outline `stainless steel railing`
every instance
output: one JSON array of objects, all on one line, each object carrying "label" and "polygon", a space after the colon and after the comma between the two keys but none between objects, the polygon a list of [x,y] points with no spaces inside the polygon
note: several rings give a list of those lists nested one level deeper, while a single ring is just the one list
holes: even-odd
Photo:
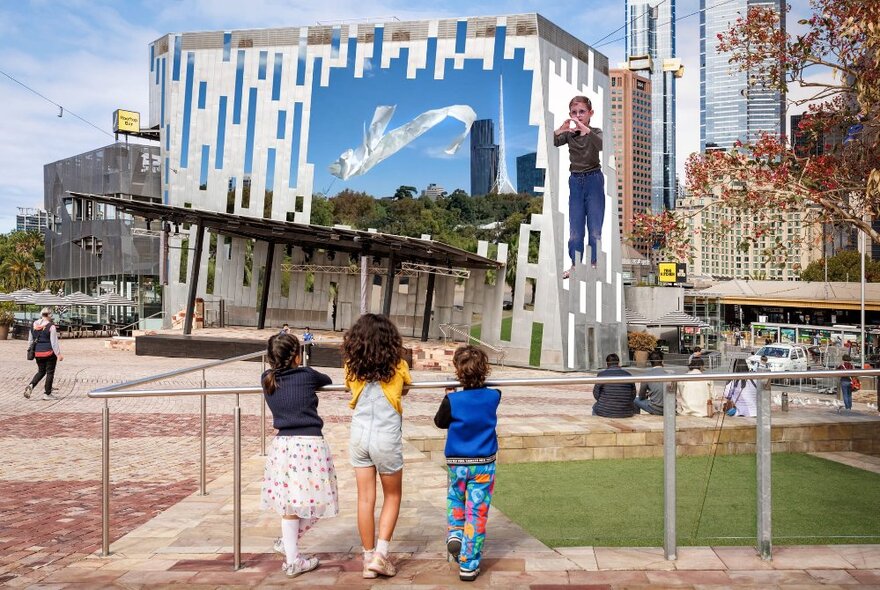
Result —
[{"label": "stainless steel railing", "polygon": [[[233,550],[235,571],[241,567],[241,418],[240,395],[263,394],[260,386],[206,387],[204,373],[206,369],[233,362],[257,358],[265,354],[257,352],[136,380],[91,391],[87,396],[105,401],[102,413],[102,555],[109,556],[110,494],[109,476],[110,462],[110,421],[108,400],[114,398],[202,396],[201,411],[200,494],[205,495],[205,406],[207,396],[235,395],[233,457]],[[640,375],[613,377],[565,377],[510,379],[493,379],[486,382],[487,386],[502,387],[621,383],[674,383],[692,381],[728,381],[747,377],[755,380],[758,386],[758,401],[756,425],[757,483],[757,549],[764,560],[771,558],[771,394],[763,386],[764,380],[777,379],[782,375],[792,378],[827,377],[841,377],[843,372],[834,370],[791,372],[723,373]],[[664,553],[667,560],[675,560],[677,555],[676,507],[676,412],[664,412]],[[193,389],[176,388],[147,390],[130,388],[200,370],[202,371],[202,387]],[[443,389],[461,386],[456,380],[413,383],[411,389]],[[852,370],[845,374],[859,377],[880,376],[880,369]],[[664,408],[675,407],[675,388],[665,387]],[[265,403],[261,403],[261,454],[265,455]],[[346,391],[345,385],[327,385],[320,391]]]}]

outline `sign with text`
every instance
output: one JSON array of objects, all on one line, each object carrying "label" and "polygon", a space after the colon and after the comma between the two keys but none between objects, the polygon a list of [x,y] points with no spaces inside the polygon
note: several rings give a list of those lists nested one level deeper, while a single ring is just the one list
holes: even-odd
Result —
[{"label": "sign with text", "polygon": [[677,283],[686,282],[687,274],[686,264],[673,262],[660,262],[658,265],[658,279],[660,283]]},{"label": "sign with text", "polygon": [[140,133],[140,114],[136,112],[119,109],[113,112],[113,129],[114,133]]}]

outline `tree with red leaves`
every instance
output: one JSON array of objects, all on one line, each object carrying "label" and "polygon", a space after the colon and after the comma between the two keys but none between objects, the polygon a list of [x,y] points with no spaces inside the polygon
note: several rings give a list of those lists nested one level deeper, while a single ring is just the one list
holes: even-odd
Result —
[{"label": "tree with red leaves", "polygon": [[[809,90],[809,98],[788,102],[808,106],[798,131],[813,146],[795,151],[783,138],[766,134],[748,144],[737,143],[732,150],[692,154],[686,162],[686,187],[692,195],[716,195],[706,207],[729,207],[732,218],[747,219],[756,231],[743,239],[746,248],[791,212],[800,211],[805,223],[845,224],[856,227],[878,244],[880,235],[870,223],[880,215],[880,0],[811,0],[812,17],[799,22],[807,32],[793,37],[779,27],[780,14],[771,7],[754,6],[725,33],[718,35],[718,51],[729,52],[731,68],[747,72],[750,84],[787,92],[793,84]],[[666,254],[685,260],[690,250],[686,213],[676,211],[635,216],[636,235],[650,239],[661,237]],[[704,234],[722,234],[731,228],[720,223],[718,227],[702,228]],[[843,140],[827,144],[823,138],[836,135]],[[799,243],[782,243],[783,248],[797,248]]]}]

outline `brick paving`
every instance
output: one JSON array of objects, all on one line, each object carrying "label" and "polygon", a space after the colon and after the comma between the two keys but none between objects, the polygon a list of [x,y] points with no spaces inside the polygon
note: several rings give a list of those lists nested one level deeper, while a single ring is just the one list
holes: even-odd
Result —
[{"label": "brick paving", "polygon": [[[100,546],[100,401],[88,399],[85,393],[100,386],[197,364],[194,360],[136,357],[132,352],[106,349],[102,340],[63,340],[65,359],[57,368],[58,401],[25,400],[20,393],[36,368],[24,359],[24,341],[0,341],[0,581],[3,586],[40,588],[163,587],[199,588],[273,586],[364,588],[378,586],[425,588],[456,586],[455,567],[444,560],[443,533],[444,474],[429,454],[407,443],[404,504],[392,550],[401,567],[398,576],[390,580],[363,581],[355,555],[357,540],[352,505],[346,504],[340,517],[323,522],[303,539],[304,549],[318,553],[323,565],[316,571],[291,581],[279,574],[280,559],[271,553],[271,539],[279,533],[275,515],[258,512],[259,479],[264,458],[259,457],[259,397],[242,395],[244,476],[243,529],[244,569],[232,573],[231,532],[232,396],[210,399],[207,438],[209,495],[197,496],[199,405],[197,398],[138,398],[111,401],[112,556],[103,559],[95,553]],[[758,560],[753,549],[740,547],[682,548],[677,562],[667,562],[657,548],[547,548],[493,509],[483,576],[470,586],[543,589],[560,588],[617,588],[638,586],[713,587],[880,587],[880,548],[876,546],[779,547],[770,563]],[[536,423],[535,434],[552,424],[576,427],[599,420],[590,416],[592,397],[579,386],[546,387],[539,396],[530,388],[506,388],[500,423],[507,429]],[[320,408],[336,458],[342,499],[354,497],[354,484],[344,456],[349,412],[344,393],[323,394]],[[427,432],[441,393],[418,389],[407,396],[405,429],[412,433]],[[257,383],[260,363],[239,363],[210,370],[206,378],[209,385]],[[828,453],[823,456],[864,468],[875,465],[871,459],[852,453]],[[199,387],[202,375],[191,373],[154,386]],[[622,432],[638,430],[643,419],[603,427]],[[496,369],[498,375],[517,377],[541,374],[536,371]],[[437,380],[443,373],[414,371],[416,380]],[[342,372],[335,369],[326,371],[338,382]]]}]

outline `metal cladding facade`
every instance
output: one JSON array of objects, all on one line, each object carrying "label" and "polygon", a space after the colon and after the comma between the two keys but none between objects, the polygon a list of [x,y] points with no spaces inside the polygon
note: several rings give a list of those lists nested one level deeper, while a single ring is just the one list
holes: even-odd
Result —
[{"label": "metal cladding facade", "polygon": [[93,279],[116,276],[159,276],[159,240],[154,236],[135,236],[131,230],[144,225],[120,214],[113,208],[70,197],[67,191],[106,195],[130,195],[140,200],[150,201],[160,199],[159,148],[155,146],[117,143],[44,165],[44,206],[56,221],[46,234],[46,279],[52,280]]},{"label": "metal cladding facade", "polygon": [[[625,350],[620,253],[610,122],[608,59],[537,14],[507,16],[174,34],[165,35],[150,45],[150,126],[161,129],[162,202],[241,215],[309,223],[314,191],[347,188],[326,177],[328,165],[361,139],[375,107],[393,104],[402,119],[452,104],[472,105],[479,119],[493,119],[497,130],[499,93],[504,92],[504,121],[508,137],[531,137],[535,143],[518,151],[507,145],[507,169],[514,169],[517,156],[535,151],[536,167],[545,171],[543,211],[521,226],[519,244],[539,240],[538,257],[530,260],[527,247],[516,254],[517,270],[510,341],[500,340],[504,284],[482,270],[472,271],[458,300],[453,277],[437,276],[431,336],[439,336],[440,323],[480,324],[480,339],[506,349],[506,362],[562,369],[597,367],[607,353]],[[602,167],[606,177],[605,220],[597,270],[578,265],[574,279],[562,282],[561,271],[568,266],[568,160],[566,148],[553,148],[552,130],[568,117],[568,101],[577,94],[590,96],[596,113],[593,124],[606,130]],[[328,298],[337,293],[336,328],[347,327],[360,314],[360,275],[320,273],[305,285],[304,272],[289,276],[290,291],[284,292],[282,256],[275,256],[269,295],[268,321],[308,322],[311,327],[329,327]],[[220,237],[212,248],[206,246],[200,266],[216,268],[212,286],[201,272],[197,293],[207,301],[224,298],[232,323],[253,324],[256,314],[259,268],[265,258],[267,243]],[[406,336],[419,331],[428,277],[417,273],[395,287],[391,315]],[[459,166],[463,187],[472,177],[468,157],[451,158],[440,155],[435,146],[415,143],[423,159],[405,169],[413,174]],[[186,287],[180,256],[171,253],[165,311],[182,309]],[[324,252],[289,252],[293,264],[331,264],[332,245]],[[363,176],[386,174],[416,150],[404,149]],[[390,173],[385,195],[401,184],[423,185],[437,181],[456,189],[437,175],[407,182]],[[366,308],[374,312],[382,297],[367,293]],[[507,244],[499,244],[492,257],[507,262]],[[533,351],[532,336],[541,333],[541,349]],[[440,125],[423,139],[435,138],[445,132]],[[479,243],[478,254],[488,255],[489,243]],[[195,228],[190,226],[188,243],[194,243]]]}]

